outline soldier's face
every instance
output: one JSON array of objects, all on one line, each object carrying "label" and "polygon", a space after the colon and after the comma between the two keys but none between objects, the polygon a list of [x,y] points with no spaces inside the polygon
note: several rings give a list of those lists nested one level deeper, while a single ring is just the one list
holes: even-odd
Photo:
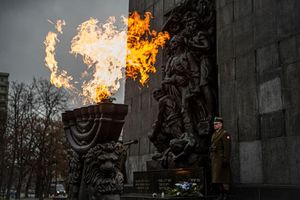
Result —
[{"label": "soldier's face", "polygon": [[222,127],[222,123],[220,122],[215,122],[214,125],[214,129],[217,130],[221,129]]}]

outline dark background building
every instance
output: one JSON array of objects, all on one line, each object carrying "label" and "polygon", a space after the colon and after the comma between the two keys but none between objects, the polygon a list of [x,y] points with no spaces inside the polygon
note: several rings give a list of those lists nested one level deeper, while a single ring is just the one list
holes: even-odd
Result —
[{"label": "dark background building", "polygon": [[[265,195],[272,194],[278,197],[292,194],[300,189],[300,122],[300,1],[296,0],[216,0],[217,20],[217,58],[219,83],[219,112],[224,119],[226,128],[233,136],[232,155],[232,168],[234,185],[238,188],[245,188],[254,192],[249,193],[249,198],[254,199]],[[139,145],[131,145],[127,165],[128,172],[132,177],[132,171],[146,170],[146,161],[150,159],[154,149],[147,136],[157,115],[158,105],[152,97],[152,92],[155,88],[160,86],[161,78],[161,67],[165,61],[162,51],[158,56],[156,66],[158,70],[156,74],[152,75],[148,87],[140,88],[137,82],[127,80],[125,88],[125,103],[131,106],[124,130],[124,140],[139,139]],[[138,11],[142,13],[149,11],[153,13],[154,17],[152,24],[153,29],[160,31],[166,19],[166,14],[177,4],[181,2],[176,0],[130,0],[130,11]]]},{"label": "dark background building", "polygon": [[8,95],[9,82],[8,79],[9,75],[8,73],[4,73],[0,72],[0,111],[1,115],[5,113],[6,113],[7,109]]},{"label": "dark background building", "polygon": [[[0,156],[0,189],[2,188],[3,180],[3,174],[4,161],[3,163],[4,155],[4,134],[6,127],[7,111],[8,97],[9,83],[8,79],[9,75],[8,73],[4,73],[0,72]],[[2,195],[1,192],[3,191],[0,191],[0,195]]]}]

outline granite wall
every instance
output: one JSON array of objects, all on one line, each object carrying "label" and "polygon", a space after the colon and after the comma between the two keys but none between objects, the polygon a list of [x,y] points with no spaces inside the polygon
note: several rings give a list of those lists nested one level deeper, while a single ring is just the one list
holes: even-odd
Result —
[{"label": "granite wall", "polygon": [[[300,0],[216,0],[217,18],[217,59],[219,74],[219,110],[225,121],[225,127],[232,135],[233,140],[232,151],[232,167],[234,183],[256,184],[291,185],[300,185],[300,66]],[[154,150],[147,137],[147,133],[151,130],[151,126],[157,115],[158,105],[153,99],[151,94],[154,88],[159,87],[161,80],[161,66],[164,62],[163,53],[159,53],[157,64],[158,72],[150,78],[149,87],[142,88],[135,82],[127,80],[125,88],[125,103],[129,105],[130,109],[124,130],[124,140],[139,139],[139,144],[131,146],[127,165],[130,172],[138,170],[145,170],[145,160],[149,159]],[[174,0],[130,0],[130,11],[136,10],[140,12],[151,11],[155,17],[152,22],[152,27],[159,31],[166,19],[164,16],[175,4],[181,2]]]},{"label": "granite wall", "polygon": [[300,109],[300,0],[218,0],[216,4],[217,8],[217,58],[219,73],[219,97],[220,113],[224,117],[226,127],[233,135],[233,154],[232,161],[233,165],[234,183],[256,183],[282,185],[295,185],[300,184],[300,159],[300,133],[299,129]]}]

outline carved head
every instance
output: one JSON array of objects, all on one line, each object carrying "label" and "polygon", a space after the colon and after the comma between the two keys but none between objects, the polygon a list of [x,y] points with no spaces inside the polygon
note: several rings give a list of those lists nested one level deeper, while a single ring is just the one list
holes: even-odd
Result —
[{"label": "carved head", "polygon": [[120,155],[119,146],[114,142],[110,142],[112,143],[99,144],[90,150],[85,156],[86,159],[85,162],[84,180],[88,185],[92,185],[95,191],[101,193],[111,193],[118,192],[122,190],[123,176],[119,169]]},{"label": "carved head", "polygon": [[184,17],[184,21],[186,25],[185,30],[187,34],[192,34],[190,35],[196,34],[194,33],[198,30],[199,22],[199,18],[200,18],[198,14],[196,12],[192,12],[190,11],[186,13]]},{"label": "carved head", "polygon": [[212,4],[210,0],[199,0],[201,1],[196,0],[198,1],[197,4],[196,6],[195,4],[195,7],[201,17],[206,16],[204,15],[208,15],[211,9]]},{"label": "carved head", "polygon": [[184,37],[183,37],[179,35],[176,35],[172,37],[169,43],[169,49],[171,50],[175,50],[179,48],[180,47],[184,47],[185,44]]},{"label": "carved head", "polygon": [[158,100],[163,97],[164,95],[165,97],[165,91],[163,89],[159,88],[158,88],[154,90],[153,93],[153,97],[156,101],[160,101]]}]

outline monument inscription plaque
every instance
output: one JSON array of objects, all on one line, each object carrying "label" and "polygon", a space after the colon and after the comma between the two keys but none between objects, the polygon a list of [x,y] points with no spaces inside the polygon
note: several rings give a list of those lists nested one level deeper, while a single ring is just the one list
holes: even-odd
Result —
[{"label": "monument inscription plaque", "polygon": [[199,188],[203,190],[206,179],[204,171],[204,168],[177,168],[179,169],[158,170],[150,171],[142,172],[144,171],[138,172],[134,172],[134,179],[133,184],[135,189],[137,193],[160,193],[174,187],[176,183],[185,182],[196,183],[199,187]]}]

